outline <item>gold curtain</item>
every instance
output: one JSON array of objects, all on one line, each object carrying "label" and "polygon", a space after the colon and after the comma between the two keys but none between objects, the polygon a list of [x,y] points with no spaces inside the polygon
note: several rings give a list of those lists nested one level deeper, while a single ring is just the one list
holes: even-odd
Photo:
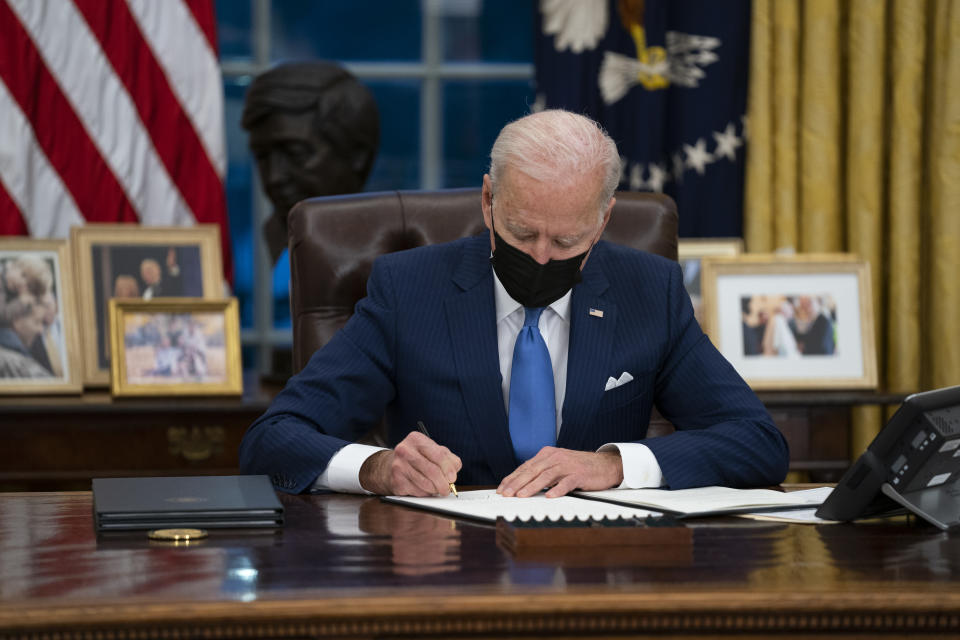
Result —
[{"label": "gold curtain", "polygon": [[[960,384],[960,77],[960,0],[753,0],[744,233],[747,251],[853,252],[870,262],[873,287],[880,386],[887,391],[910,392]],[[853,456],[863,451],[883,424],[879,408],[861,408],[854,411]]]}]

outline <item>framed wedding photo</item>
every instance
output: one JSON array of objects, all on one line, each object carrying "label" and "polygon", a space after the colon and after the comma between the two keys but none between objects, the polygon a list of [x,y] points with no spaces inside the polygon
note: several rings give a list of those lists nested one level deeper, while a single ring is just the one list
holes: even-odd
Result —
[{"label": "framed wedding photo", "polygon": [[110,342],[108,316],[108,302],[113,298],[148,300],[169,297],[216,299],[223,296],[223,270],[221,258],[219,231],[216,225],[199,225],[192,227],[149,227],[125,224],[89,224],[71,229],[71,238],[80,303],[84,369],[84,383],[88,386],[107,386],[110,382]]},{"label": "framed wedding photo", "polygon": [[113,357],[111,361],[111,392],[117,396],[238,395],[242,393],[242,370],[240,350],[238,309],[236,299],[202,300],[183,298],[160,298],[151,300],[115,299],[110,299],[110,334]]},{"label": "framed wedding photo", "polygon": [[697,321],[703,326],[702,269],[701,261],[705,258],[712,257],[732,257],[740,255],[743,251],[743,240],[739,238],[688,238],[679,240],[678,247],[678,260],[683,272],[684,285],[691,300]]},{"label": "framed wedding photo", "polygon": [[802,255],[786,257],[772,255],[746,254],[735,258],[708,258],[703,261],[703,284],[706,331],[721,352],[755,390],[820,389],[859,389],[876,387],[877,377],[871,285],[867,263],[847,254]]},{"label": "framed wedding photo", "polygon": [[81,393],[82,383],[75,298],[72,279],[68,276],[71,264],[68,243],[64,240],[46,240],[19,238],[1,238],[0,243],[0,394],[38,394]]}]

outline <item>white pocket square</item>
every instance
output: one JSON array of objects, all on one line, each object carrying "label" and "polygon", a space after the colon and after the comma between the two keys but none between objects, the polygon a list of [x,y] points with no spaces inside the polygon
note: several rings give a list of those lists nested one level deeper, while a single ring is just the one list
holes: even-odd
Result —
[{"label": "white pocket square", "polygon": [[608,391],[623,385],[633,380],[633,376],[629,372],[624,371],[617,380],[611,376],[607,379],[604,391]]}]

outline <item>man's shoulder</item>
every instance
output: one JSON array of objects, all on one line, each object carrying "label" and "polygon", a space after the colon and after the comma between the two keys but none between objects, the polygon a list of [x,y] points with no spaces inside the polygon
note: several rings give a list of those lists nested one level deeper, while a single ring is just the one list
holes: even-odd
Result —
[{"label": "man's shoulder", "polygon": [[626,267],[669,276],[670,271],[678,267],[678,263],[668,258],[631,247],[606,241],[600,241],[597,246],[597,257],[606,265],[613,267],[618,271]]},{"label": "man's shoulder", "polygon": [[489,270],[488,258],[490,250],[488,238],[476,236],[391,253],[380,256],[375,263],[371,279],[386,278],[394,289],[407,298],[413,300],[426,295],[434,298],[445,295],[453,287],[458,274],[475,283],[485,266]]},{"label": "man's shoulder", "polygon": [[[627,304],[649,305],[653,301],[665,298],[683,280],[678,263],[667,258],[630,247],[602,241],[596,248],[595,253],[591,255],[584,270],[584,280],[604,283],[601,287],[609,287],[607,293],[620,303]],[[598,273],[587,274],[588,269],[596,269]]]},{"label": "man's shoulder", "polygon": [[473,236],[442,243],[426,245],[385,254],[377,258],[377,261],[388,265],[392,268],[419,268],[427,264],[435,265],[444,263],[457,264],[466,252],[482,251],[485,246],[489,253],[489,240],[484,236]]}]

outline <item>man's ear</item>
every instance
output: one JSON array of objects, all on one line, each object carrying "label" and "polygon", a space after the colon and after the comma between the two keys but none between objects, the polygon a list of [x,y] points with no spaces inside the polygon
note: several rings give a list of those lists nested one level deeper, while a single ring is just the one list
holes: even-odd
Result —
[{"label": "man's ear", "polygon": [[493,188],[492,181],[487,173],[483,177],[483,182],[481,200],[481,205],[484,222],[489,231],[491,254],[495,251],[496,247],[492,215]]},{"label": "man's ear", "polygon": [[615,197],[611,197],[610,201],[608,205],[604,214],[603,219],[597,234],[594,240],[594,244],[598,242],[604,231],[609,221],[611,216],[612,210],[616,202]]},{"label": "man's ear", "polygon": [[609,221],[611,215],[612,209],[616,201],[612,196],[604,214],[603,219],[590,247],[587,252],[587,254],[581,263],[580,268],[582,270],[586,263],[587,259],[588,259],[593,248],[600,239]]},{"label": "man's ear", "polygon": [[488,229],[492,229],[492,211],[493,189],[492,182],[488,174],[484,174],[483,179],[481,198],[481,205],[484,222]]}]

